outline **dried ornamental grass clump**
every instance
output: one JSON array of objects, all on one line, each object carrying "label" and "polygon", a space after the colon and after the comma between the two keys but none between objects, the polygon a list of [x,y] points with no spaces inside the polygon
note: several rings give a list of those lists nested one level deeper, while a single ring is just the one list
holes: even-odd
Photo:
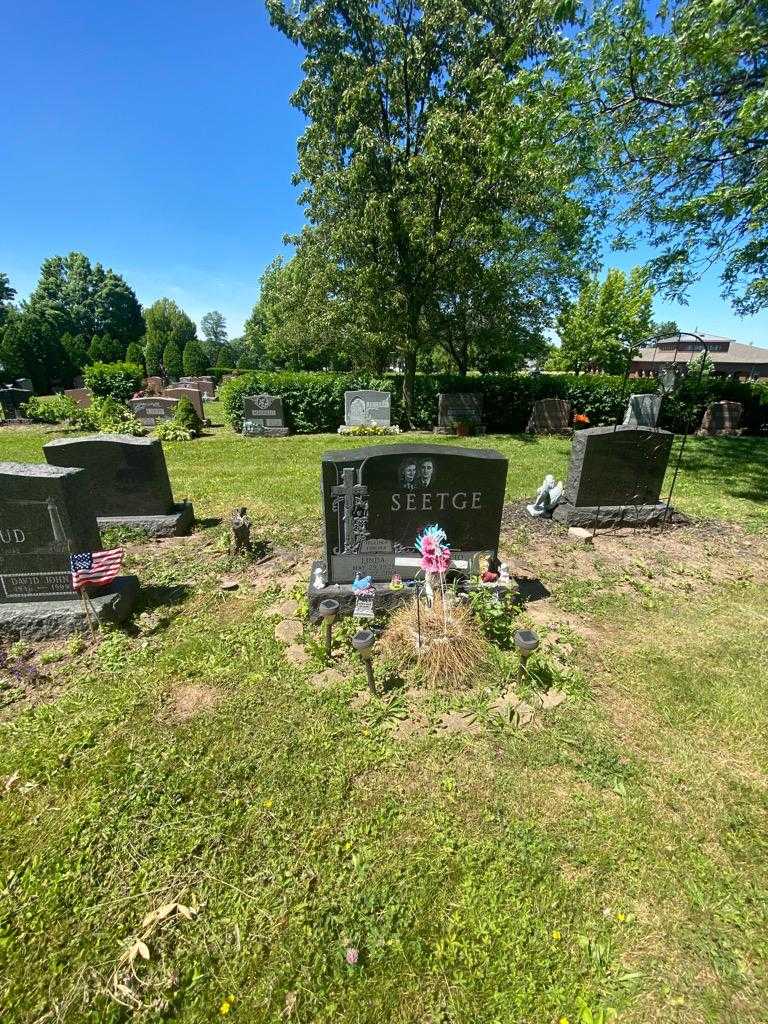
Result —
[{"label": "dried ornamental grass clump", "polygon": [[396,667],[401,670],[416,667],[428,685],[448,689],[457,689],[471,684],[488,660],[489,646],[468,607],[458,603],[449,595],[436,594],[431,607],[415,600],[403,606],[394,613],[380,643],[382,654]]}]

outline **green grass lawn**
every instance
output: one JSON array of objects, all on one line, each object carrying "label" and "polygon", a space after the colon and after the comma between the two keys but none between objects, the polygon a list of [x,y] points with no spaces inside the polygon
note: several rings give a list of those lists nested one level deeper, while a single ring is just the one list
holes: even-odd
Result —
[{"label": "green grass lawn", "polygon": [[[468,692],[419,694],[394,686],[382,700],[360,700],[364,680],[340,629],[335,658],[340,675],[318,686],[321,663],[307,626],[309,664],[289,664],[268,610],[302,587],[289,553],[278,554],[276,576],[263,578],[226,555],[223,526],[206,525],[189,540],[131,545],[128,566],[141,577],[145,602],[132,630],[107,630],[96,645],[66,642],[9,652],[12,667],[33,665],[43,677],[22,678],[0,668],[0,1020],[11,1022],[231,1021],[366,1024],[604,1024],[608,1021],[765,1024],[768,1001],[768,673],[765,662],[768,440],[689,440],[674,504],[689,513],[729,521],[723,527],[598,541],[592,550],[521,529],[505,537],[504,552],[539,578],[551,596],[520,613],[546,640],[537,671],[567,693],[567,702],[523,729],[490,714],[491,701],[516,678],[515,655],[502,650]],[[334,436],[255,441],[219,428],[197,442],[165,446],[175,494],[193,499],[198,517],[211,519],[247,503],[259,533],[281,544],[319,545],[319,454],[354,443]],[[509,454],[509,499],[533,493],[545,472],[566,472],[568,441],[491,436],[471,441]],[[401,740],[391,728],[416,710],[434,724],[445,711],[470,710],[477,729],[450,735],[430,727]],[[49,432],[1,431],[2,459],[38,461]],[[224,594],[217,583],[224,572],[240,577],[240,590]],[[359,949],[358,964],[347,965],[346,949]]]}]

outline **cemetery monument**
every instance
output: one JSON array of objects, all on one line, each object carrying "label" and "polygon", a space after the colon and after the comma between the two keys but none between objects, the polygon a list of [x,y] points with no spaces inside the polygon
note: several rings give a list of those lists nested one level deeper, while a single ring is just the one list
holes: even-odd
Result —
[{"label": "cemetery monument", "polygon": [[474,433],[479,434],[486,433],[482,422],[483,412],[483,395],[477,391],[468,393],[438,394],[438,423],[434,432],[440,434]]},{"label": "cemetery monument", "polygon": [[[465,576],[478,573],[486,559],[497,556],[508,463],[506,457],[494,450],[447,447],[443,445],[390,445],[363,447],[347,451],[329,452],[322,456],[322,485],[325,541],[325,559],[313,565],[309,590],[311,617],[316,618],[319,601],[330,598],[339,601],[343,613],[350,611],[356,599],[352,588],[356,580],[369,578],[377,607],[392,607],[409,594],[401,584],[420,575],[416,538],[429,525],[437,523],[446,531],[452,554],[452,569]],[[319,577],[326,584],[321,588],[312,582]]]},{"label": "cemetery monument", "polygon": [[627,408],[624,416],[623,425],[648,427],[653,428],[657,426],[662,404],[663,395],[659,394],[642,393],[630,395]]},{"label": "cemetery monument", "polygon": [[564,491],[553,513],[553,519],[571,526],[590,527],[646,526],[665,520],[670,510],[660,497],[674,436],[668,431],[623,425],[588,428],[576,432],[573,439],[567,480]]},{"label": "cemetery monument", "polygon": [[151,428],[163,422],[173,419],[176,408],[178,404],[178,399],[165,396],[147,396],[140,398],[133,398],[128,401],[128,407],[142,425]]},{"label": "cemetery monument", "polygon": [[705,411],[700,428],[697,432],[698,436],[740,436],[743,432],[740,426],[743,413],[743,404],[732,401],[721,401],[710,404]]},{"label": "cemetery monument", "polygon": [[572,432],[572,426],[573,416],[571,403],[565,399],[555,398],[545,398],[534,402],[532,412],[525,432],[539,434],[556,434],[569,436]]},{"label": "cemetery monument", "polygon": [[289,435],[289,429],[285,426],[282,399],[278,397],[265,394],[244,397],[244,414],[242,426],[242,435],[249,436],[282,437]]},{"label": "cemetery monument", "polygon": [[86,437],[56,439],[44,445],[43,450],[49,464],[64,467],[77,467],[85,470],[99,529],[119,526],[140,529],[155,537],[188,534],[194,519],[193,506],[188,502],[174,503],[162,443],[156,438],[134,437],[123,435],[102,434]]},{"label": "cemetery monument", "polygon": [[391,428],[391,396],[389,392],[370,390],[344,392],[345,414],[345,424],[339,428],[339,433],[344,433],[351,429],[372,425],[387,428]]},{"label": "cemetery monument", "polygon": [[[72,586],[70,555],[97,552],[102,548],[95,514],[91,505],[86,471],[76,468],[37,464],[2,462],[0,466],[0,636],[7,638],[44,639],[87,629],[86,613],[80,598]],[[97,618],[121,622],[130,613],[138,593],[138,579],[134,576],[121,576],[104,588],[89,588],[90,600]]]}]

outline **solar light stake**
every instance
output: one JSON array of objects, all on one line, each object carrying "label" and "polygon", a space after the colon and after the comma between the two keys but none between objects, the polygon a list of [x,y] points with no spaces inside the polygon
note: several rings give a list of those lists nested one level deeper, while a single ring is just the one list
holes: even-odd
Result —
[{"label": "solar light stake", "polygon": [[520,657],[520,677],[523,673],[528,659],[533,652],[538,649],[540,642],[538,636],[533,630],[522,629],[516,631],[514,635],[514,643]]},{"label": "solar light stake", "polygon": [[365,667],[368,685],[372,695],[376,695],[375,685],[372,665],[371,661],[375,636],[371,630],[364,629],[357,632],[352,639],[352,645],[360,657]]},{"label": "solar light stake", "polygon": [[339,602],[332,599],[326,599],[319,604],[318,609],[319,614],[325,625],[325,637],[326,659],[330,661],[332,652],[332,627],[339,610]]}]

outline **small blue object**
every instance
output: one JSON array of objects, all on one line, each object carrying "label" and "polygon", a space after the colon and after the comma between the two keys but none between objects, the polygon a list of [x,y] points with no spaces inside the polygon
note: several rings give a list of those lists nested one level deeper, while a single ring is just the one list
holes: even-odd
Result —
[{"label": "small blue object", "polygon": [[366,591],[370,589],[373,581],[373,577],[369,575],[361,579],[358,576],[352,583],[352,588],[353,592],[357,593]]}]

